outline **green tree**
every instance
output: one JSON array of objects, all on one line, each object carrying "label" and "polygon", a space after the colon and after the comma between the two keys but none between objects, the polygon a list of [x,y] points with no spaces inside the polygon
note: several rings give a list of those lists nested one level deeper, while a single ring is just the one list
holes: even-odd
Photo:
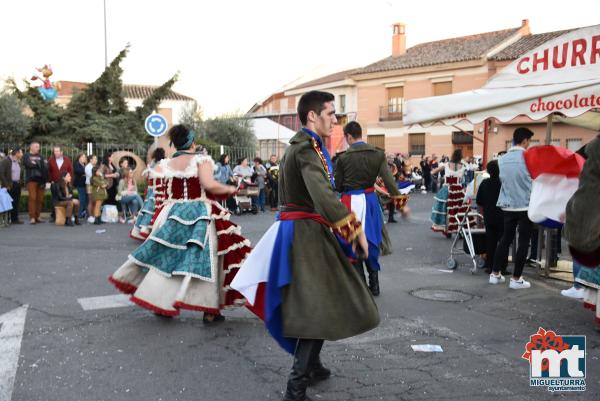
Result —
[{"label": "green tree", "polygon": [[252,129],[251,121],[240,114],[232,114],[205,120],[203,126],[206,137],[212,141],[223,145],[235,147],[242,147],[254,149],[256,145],[256,138]]},{"label": "green tree", "polygon": [[105,142],[120,143],[151,142],[152,140],[144,131],[144,120],[147,115],[158,109],[162,99],[166,97],[178,78],[177,74],[155,90],[143,102],[141,106],[132,111],[128,109],[123,91],[121,63],[127,55],[130,46],[126,46],[109,64],[99,78],[82,90],[74,95],[65,109],[52,102],[44,101],[37,90],[26,81],[27,89],[20,91],[14,81],[10,81],[10,87],[15,95],[29,106],[33,114],[29,138],[44,142],[61,143]]},{"label": "green tree", "polygon": [[203,112],[200,106],[195,101],[184,107],[180,114],[179,119],[180,123],[195,131],[199,137],[204,138],[205,134],[203,128]]},{"label": "green tree", "polygon": [[2,92],[0,95],[0,142],[22,144],[27,142],[31,125],[31,118],[22,113],[26,106],[16,95],[6,92]]}]

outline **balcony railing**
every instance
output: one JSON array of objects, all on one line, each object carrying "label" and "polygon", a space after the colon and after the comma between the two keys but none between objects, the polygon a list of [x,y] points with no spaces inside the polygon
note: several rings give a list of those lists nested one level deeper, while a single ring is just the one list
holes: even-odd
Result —
[{"label": "balcony railing", "polygon": [[379,120],[380,122],[387,121],[401,121],[402,119],[402,109],[397,107],[393,108],[389,106],[380,106],[379,115]]}]

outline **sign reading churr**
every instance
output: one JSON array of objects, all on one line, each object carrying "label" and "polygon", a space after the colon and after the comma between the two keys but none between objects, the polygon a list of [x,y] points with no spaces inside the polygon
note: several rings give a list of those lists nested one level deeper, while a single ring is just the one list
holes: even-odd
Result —
[{"label": "sign reading churr", "polygon": [[600,58],[600,34],[589,38],[581,38],[568,41],[560,45],[556,45],[537,51],[532,54],[520,58],[516,66],[517,70],[519,74],[526,74],[540,70],[545,71],[549,69],[561,69],[568,66],[573,67],[589,64],[596,64]]}]

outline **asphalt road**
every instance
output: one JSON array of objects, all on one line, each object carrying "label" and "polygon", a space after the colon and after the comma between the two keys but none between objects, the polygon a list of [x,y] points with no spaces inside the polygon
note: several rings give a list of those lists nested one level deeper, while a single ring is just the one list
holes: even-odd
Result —
[{"label": "asphalt road", "polygon": [[[451,242],[429,230],[428,219],[432,195],[416,195],[411,199],[412,219],[388,226],[394,247],[394,254],[383,258],[382,295],[377,299],[382,319],[380,327],[366,334],[342,341],[325,343],[322,359],[335,376],[308,391],[315,400],[600,400],[600,338],[591,314],[577,301],[562,297],[559,292],[569,284],[538,278],[532,269],[525,269],[533,288],[520,291],[509,290],[507,285],[489,286],[485,274],[470,275],[464,256],[456,272],[443,271]],[[0,338],[0,345],[18,344],[18,336],[3,339],[2,332],[10,326],[1,322],[6,313],[28,304],[12,401],[117,401],[125,400],[164,401],[196,401],[281,400],[292,359],[269,338],[261,322],[242,309],[226,313],[227,321],[217,326],[203,326],[200,315],[186,312],[176,319],[163,319],[134,306],[84,311],[77,299],[117,294],[106,279],[124,260],[137,243],[127,237],[128,225],[104,225],[105,233],[97,234],[95,225],[70,228],[46,224],[31,226],[27,224],[0,230]],[[580,393],[550,393],[543,387],[529,387],[529,363],[521,357],[529,337],[541,327],[554,330],[561,335],[587,335],[587,391]],[[234,218],[254,243],[273,221],[273,213]],[[0,356],[0,401],[11,401],[2,399],[2,379],[9,375],[9,352]],[[444,353],[418,353],[410,348],[417,344],[438,344]],[[417,297],[424,294],[443,298],[436,301]],[[444,298],[448,294],[463,299],[457,303]]]}]

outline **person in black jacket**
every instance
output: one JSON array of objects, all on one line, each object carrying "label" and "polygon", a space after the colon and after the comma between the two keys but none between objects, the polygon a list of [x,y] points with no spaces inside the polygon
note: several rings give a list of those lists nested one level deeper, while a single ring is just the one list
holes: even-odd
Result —
[{"label": "person in black jacket", "polygon": [[28,208],[31,225],[44,222],[40,217],[44,198],[45,187],[48,177],[47,161],[40,155],[40,144],[34,141],[30,146],[30,151],[26,153],[23,159],[23,163],[25,167],[25,181],[28,193]]},{"label": "person in black jacket", "polygon": [[66,211],[66,217],[65,226],[74,226],[71,218],[74,214],[75,225],[80,225],[78,216],[79,208],[79,200],[73,198],[73,193],[71,183],[72,179],[70,174],[67,172],[63,172],[59,181],[52,183],[51,188],[53,207],[65,207]]},{"label": "person in black jacket", "polygon": [[[503,211],[496,206],[501,187],[499,175],[499,166],[497,160],[492,160],[487,165],[487,171],[491,178],[483,180],[477,192],[476,204],[483,209],[484,222],[486,233],[486,250],[485,269],[486,273],[491,274],[495,252],[499,241],[503,234],[504,226]],[[502,270],[502,274],[506,275],[511,273],[506,271],[506,265]]]},{"label": "person in black jacket", "polygon": [[74,175],[73,186],[78,190],[79,204],[84,206],[80,208],[79,218],[85,218],[86,210],[86,205],[88,205],[88,198],[86,190],[86,178],[85,167],[87,163],[87,156],[83,153],[78,154],[73,166],[74,171]]}]

